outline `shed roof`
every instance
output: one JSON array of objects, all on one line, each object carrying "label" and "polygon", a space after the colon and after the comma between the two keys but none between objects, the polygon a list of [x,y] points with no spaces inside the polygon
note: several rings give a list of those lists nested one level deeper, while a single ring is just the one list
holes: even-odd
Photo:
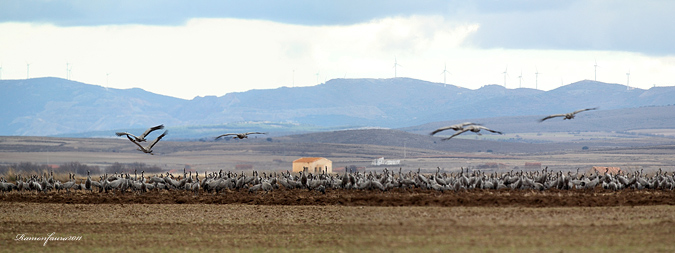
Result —
[{"label": "shed roof", "polygon": [[317,161],[321,159],[328,159],[321,157],[304,157],[293,161],[293,163],[299,162],[304,163],[309,163]]}]

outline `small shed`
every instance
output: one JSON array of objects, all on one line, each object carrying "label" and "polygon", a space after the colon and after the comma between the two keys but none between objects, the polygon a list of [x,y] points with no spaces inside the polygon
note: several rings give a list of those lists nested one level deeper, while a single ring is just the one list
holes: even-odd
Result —
[{"label": "small shed", "polygon": [[301,172],[305,167],[309,170],[306,172],[317,174],[325,171],[327,173],[332,173],[332,161],[322,157],[304,157],[293,161],[292,168],[292,172]]}]

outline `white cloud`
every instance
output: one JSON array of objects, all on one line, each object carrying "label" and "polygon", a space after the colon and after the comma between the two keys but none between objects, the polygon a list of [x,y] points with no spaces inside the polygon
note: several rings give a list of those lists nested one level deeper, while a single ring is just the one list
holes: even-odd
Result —
[{"label": "white cloud", "polygon": [[673,57],[654,57],[628,52],[604,51],[481,49],[466,44],[469,37],[483,29],[479,23],[459,23],[440,16],[409,16],[378,19],[353,25],[315,26],[292,25],[259,20],[225,19],[193,19],[181,26],[122,25],[75,27],[60,27],[47,24],[0,23],[0,58],[3,79],[21,79],[26,77],[26,63],[30,61],[30,77],[49,76],[66,77],[66,62],[72,63],[73,80],[106,86],[106,74],[109,73],[109,86],[117,88],[140,87],[152,92],[189,99],[195,96],[220,95],[230,92],[274,88],[282,86],[308,86],[334,78],[388,78],[394,75],[394,56],[401,66],[397,68],[398,75],[436,82],[443,82],[443,65],[447,63],[449,83],[469,88],[477,88],[486,84],[503,84],[503,69],[508,66],[510,76],[507,81],[508,88],[516,88],[521,69],[524,77],[523,87],[534,87],[535,65],[539,72],[539,89],[553,89],[560,85],[561,80],[568,83],[584,79],[593,79],[593,61],[598,60],[598,81],[625,83],[625,72],[631,70],[631,84],[645,88],[656,85],[672,85]]}]

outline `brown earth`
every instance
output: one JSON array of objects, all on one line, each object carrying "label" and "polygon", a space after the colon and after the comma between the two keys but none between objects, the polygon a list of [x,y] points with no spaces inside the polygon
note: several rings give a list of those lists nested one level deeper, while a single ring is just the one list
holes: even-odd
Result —
[{"label": "brown earth", "polygon": [[129,192],[121,193],[92,193],[83,191],[38,193],[32,192],[16,192],[6,193],[0,196],[0,202],[23,202],[73,204],[238,204],[265,205],[313,205],[324,206],[328,205],[347,206],[441,206],[446,207],[461,206],[496,207],[510,206],[529,207],[579,207],[612,206],[675,205],[675,191],[645,190],[631,190],[611,191],[598,188],[592,191],[584,190],[550,190],[544,191],[518,190],[475,190],[443,193],[431,190],[411,189],[398,189],[393,191],[329,190],[324,194],[317,191],[281,189],[269,192],[250,193],[245,190],[216,193],[201,193],[197,196],[191,192],[177,191],[153,191],[141,194]]},{"label": "brown earth", "polygon": [[[137,193],[94,193],[79,191],[57,193],[13,192],[0,195],[0,252],[91,252],[174,251],[259,252],[263,251],[288,252],[549,252],[603,251],[608,252],[673,252],[672,235],[675,231],[675,191],[636,190],[608,191],[599,188],[592,191],[520,191],[506,190],[498,191],[476,190],[444,193],[419,189],[387,191],[329,190],[325,195],[316,191],[279,189],[271,192],[249,193],[245,191],[195,194],[181,191]],[[53,233],[55,237],[80,237],[75,241],[16,240],[21,237],[46,237]]]},{"label": "brown earth", "polygon": [[[380,206],[254,205],[230,204],[224,205],[202,204],[73,204],[6,202],[0,201],[0,252],[36,252],[40,251],[59,252],[178,252],[193,251],[236,252],[494,252],[674,252],[673,235],[675,231],[675,207],[671,205],[586,207],[494,207]],[[46,237],[53,232],[55,237],[81,237],[76,241],[16,240],[22,235],[29,237]]]}]

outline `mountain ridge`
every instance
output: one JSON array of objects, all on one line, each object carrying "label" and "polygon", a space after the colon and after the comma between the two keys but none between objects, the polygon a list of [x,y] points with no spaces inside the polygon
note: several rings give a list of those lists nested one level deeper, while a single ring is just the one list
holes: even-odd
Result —
[{"label": "mountain ridge", "polygon": [[230,93],[220,96],[197,97],[188,100],[156,94],[138,88],[126,89],[107,88],[53,77],[16,80],[0,80],[0,106],[10,109],[0,111],[0,135],[31,135],[40,136],[70,134],[115,129],[144,128],[150,125],[162,124],[176,126],[220,125],[236,122],[258,121],[273,122],[291,122],[321,128],[352,127],[370,127],[401,128],[446,121],[514,116],[539,115],[565,112],[588,107],[599,107],[604,110],[675,104],[675,87],[654,87],[647,90],[639,89],[627,90],[624,85],[583,80],[548,91],[524,88],[508,89],[498,85],[487,85],[474,90],[453,85],[447,85],[409,78],[371,79],[334,79],[319,85],[307,87],[264,89]]}]

